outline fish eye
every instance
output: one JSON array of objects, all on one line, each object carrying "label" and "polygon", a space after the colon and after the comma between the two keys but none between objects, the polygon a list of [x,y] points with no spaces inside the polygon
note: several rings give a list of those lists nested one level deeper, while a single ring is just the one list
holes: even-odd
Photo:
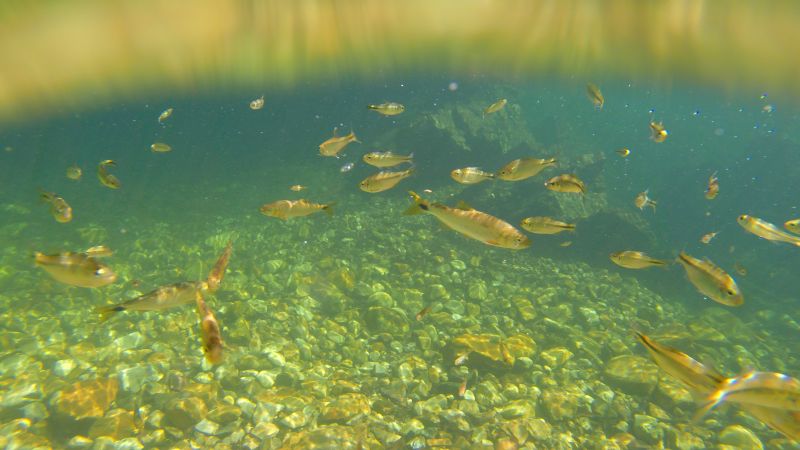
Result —
[{"label": "fish eye", "polygon": [[95,275],[98,276],[102,276],[106,273],[106,269],[101,267],[102,268],[98,268],[95,272]]},{"label": "fish eye", "polygon": [[738,219],[741,221],[745,220],[747,219],[747,215],[740,215]]}]

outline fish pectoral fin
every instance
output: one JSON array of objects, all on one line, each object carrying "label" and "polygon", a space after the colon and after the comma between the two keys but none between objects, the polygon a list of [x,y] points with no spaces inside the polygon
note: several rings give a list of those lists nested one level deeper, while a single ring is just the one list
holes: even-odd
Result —
[{"label": "fish pectoral fin", "polygon": [[403,215],[409,216],[422,214],[424,211],[422,208],[419,204],[416,204],[412,205],[407,209],[403,212]]},{"label": "fish pectoral fin", "polygon": [[461,210],[468,211],[474,210],[475,209],[462,200],[457,203],[456,208]]}]

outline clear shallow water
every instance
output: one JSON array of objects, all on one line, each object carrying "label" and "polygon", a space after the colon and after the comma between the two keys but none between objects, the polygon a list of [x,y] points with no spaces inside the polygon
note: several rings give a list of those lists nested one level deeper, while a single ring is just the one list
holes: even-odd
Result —
[{"label": "clear shallow water", "polygon": [[[262,94],[237,92],[120,104],[4,129],[0,144],[14,149],[0,154],[3,256],[0,283],[5,314],[3,383],[10,394],[21,388],[12,376],[21,366],[37,390],[18,402],[4,399],[3,423],[26,417],[32,427],[15,439],[43,438],[60,447],[77,435],[103,440],[91,428],[99,419],[70,417],[53,399],[83,380],[118,380],[119,392],[100,416],[121,408],[135,420],[113,437],[148,446],[305,446],[324,439],[314,434],[333,426],[349,446],[433,445],[446,438],[452,446],[494,444],[510,435],[505,426],[524,419],[536,446],[596,448],[622,433],[632,433],[637,445],[676,444],[688,434],[715,446],[724,427],[741,422],[765,443],[780,436],[730,408],[696,429],[687,426],[693,408],[655,396],[653,388],[630,388],[608,379],[606,364],[619,355],[647,356],[629,331],[633,324],[708,337],[667,341],[699,359],[704,355],[728,376],[751,367],[800,374],[792,321],[796,321],[796,247],[770,244],[744,232],[734,221],[743,212],[779,224],[798,215],[792,180],[798,179],[797,108],[760,91],[723,94],[701,86],[677,85],[667,89],[615,80],[595,80],[607,99],[603,111],[594,110],[584,93],[585,80],[518,80],[460,79],[455,93],[446,88],[451,79],[420,76],[377,84],[345,83],[266,93],[265,109],[251,112],[246,103]],[[123,314],[101,325],[92,309],[126,299],[171,282],[203,279],[229,237],[235,248],[221,291],[209,299],[228,345],[226,362],[215,368],[203,363],[195,313],[190,306],[159,313]],[[491,248],[441,228],[432,217],[405,217],[409,188],[453,206],[458,199],[515,224],[528,215],[549,215],[577,222],[577,232],[567,236],[532,236],[533,247],[519,252]],[[724,310],[695,291],[679,267],[633,271],[613,266],[607,254],[629,248],[670,260],[681,250],[709,258],[730,272],[737,261],[748,269],[747,277],[735,276],[745,296],[744,307]],[[60,285],[31,264],[31,252],[77,251],[101,243],[116,251],[107,262],[121,275],[115,284],[94,291]],[[456,337],[489,333],[504,338],[524,334],[537,344],[513,365],[477,360],[468,371],[451,363]],[[562,163],[533,179],[516,183],[490,182],[464,188],[450,179],[449,170],[470,165],[494,171],[514,158],[556,156]],[[358,191],[357,182],[376,171],[360,161],[365,152],[386,149],[415,155],[416,174],[392,190],[375,195]],[[283,222],[259,214],[259,205],[284,198],[336,203],[334,217],[319,215]],[[542,186],[545,178],[573,171],[587,182],[589,193],[584,200],[562,200]],[[335,126],[356,132],[363,144],[351,144],[341,159],[320,157],[317,148]],[[75,209],[73,222],[57,224],[37,198],[38,187],[61,194]],[[324,419],[332,401],[351,391],[363,396],[367,410],[340,420]],[[96,163],[114,158],[123,188],[114,192],[97,182]],[[567,395],[565,413],[554,413],[553,393],[574,389],[594,399],[593,409]],[[364,106],[385,100],[403,102],[407,112],[393,118],[380,117]],[[186,423],[168,418],[186,412],[174,402],[200,398],[206,411]],[[650,109],[671,133],[664,144],[649,141]],[[636,210],[633,198],[645,188],[658,203],[657,212]],[[713,202],[703,198],[706,179],[718,170],[722,191]],[[663,431],[654,438],[637,425],[635,414],[657,418]],[[466,371],[479,412],[455,394]],[[507,109],[481,120],[480,110],[501,96],[510,99]],[[85,173],[78,183],[65,178],[65,169],[76,162]],[[172,153],[154,155],[148,146],[157,140],[172,145]],[[409,380],[403,365],[416,357],[423,368]],[[176,110],[162,127],[155,119],[166,106]],[[621,399],[619,405],[602,407],[608,389]],[[414,313],[433,304],[431,316],[417,323]],[[518,296],[530,303],[534,317],[521,313]],[[709,231],[721,232],[709,246],[698,242]],[[73,361],[69,374],[55,369],[59,361]],[[632,155],[624,160],[613,151],[628,146]],[[528,406],[521,414],[506,412],[520,402]],[[287,189],[295,183],[309,186],[299,194]],[[345,162],[357,162],[352,172],[339,172]],[[211,433],[202,418],[221,426]],[[762,112],[764,104],[776,105],[773,113]],[[336,389],[337,381],[359,387]]]}]

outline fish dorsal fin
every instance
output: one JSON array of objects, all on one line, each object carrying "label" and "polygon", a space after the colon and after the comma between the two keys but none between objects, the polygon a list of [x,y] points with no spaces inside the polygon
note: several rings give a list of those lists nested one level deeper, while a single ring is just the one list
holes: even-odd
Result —
[{"label": "fish dorsal fin", "polygon": [[466,201],[460,200],[457,204],[455,208],[458,209],[466,211],[471,211],[475,209],[465,202]]},{"label": "fish dorsal fin", "polygon": [[334,127],[332,134],[332,137],[338,137],[337,133],[338,131],[338,127]]}]

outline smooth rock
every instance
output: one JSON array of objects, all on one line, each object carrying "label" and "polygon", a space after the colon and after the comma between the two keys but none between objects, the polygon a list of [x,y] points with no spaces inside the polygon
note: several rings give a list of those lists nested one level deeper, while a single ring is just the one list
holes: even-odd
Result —
[{"label": "smooth rock", "polygon": [[130,437],[135,435],[136,426],[134,422],[133,412],[122,409],[115,409],[110,411],[103,417],[96,420],[89,429],[89,438],[96,439],[102,436],[107,436],[116,441],[125,438]]},{"label": "smooth rock", "polygon": [[93,440],[85,436],[77,435],[71,438],[67,443],[67,448],[72,449],[86,449],[91,447],[93,443]]},{"label": "smooth rock", "polygon": [[195,425],[194,429],[199,432],[208,435],[212,436],[217,434],[219,430],[219,424],[213,421],[207,419],[203,419]]},{"label": "smooth rock", "polygon": [[242,415],[242,410],[238,406],[226,404],[221,404],[209,412],[208,417],[210,420],[223,425],[237,420]]},{"label": "smooth rock", "polygon": [[366,415],[370,413],[370,406],[368,398],[364,394],[356,393],[346,393],[339,396],[334,400],[324,406],[319,417],[320,423],[345,422],[358,414],[362,414]]},{"label": "smooth rock", "polygon": [[370,295],[368,299],[368,304],[371,306],[376,306],[381,307],[390,308],[394,306],[394,301],[390,294],[382,291],[378,292],[375,292]]},{"label": "smooth rock", "polygon": [[71,417],[76,420],[93,417],[101,417],[116,398],[119,384],[115,378],[82,381],[75,383],[68,388],[58,392],[52,399],[52,405],[57,412]]},{"label": "smooth rock", "polygon": [[165,414],[163,421],[165,425],[174,427],[183,430],[187,429],[191,427],[207,416],[207,408],[205,402],[201,399],[194,396],[170,401],[164,409]]},{"label": "smooth rock", "polygon": [[159,378],[155,370],[152,366],[143,366],[141,365],[123,369],[119,373],[120,386],[124,392],[138,393],[146,382],[159,380]]},{"label": "smooth rock", "polygon": [[255,377],[259,384],[266,389],[273,387],[275,383],[275,378],[273,374],[267,371],[259,371]]},{"label": "smooth rock", "polygon": [[618,388],[631,395],[638,396],[647,396],[654,390],[658,383],[659,372],[659,368],[649,360],[639,356],[631,355],[620,355],[610,360],[606,365],[604,373],[606,379],[609,385]]},{"label": "smooth rock", "polygon": [[283,426],[287,427],[293,430],[300,428],[306,425],[310,419],[307,413],[303,409],[292,412],[290,415],[285,416],[279,420],[279,424]]},{"label": "smooth rock", "polygon": [[663,428],[657,418],[640,414],[634,414],[633,434],[639,439],[650,444],[655,444],[662,440],[664,433]]},{"label": "smooth rock", "polygon": [[144,448],[144,446],[140,440],[133,437],[120,440],[115,443],[115,450],[140,450]]},{"label": "smooth rock", "polygon": [[247,417],[251,417],[254,413],[256,409],[257,405],[248,399],[246,398],[240,398],[236,400],[236,404],[241,410],[243,414]]},{"label": "smooth rock", "polygon": [[116,347],[117,346],[121,351],[134,349],[139,347],[145,343],[145,337],[141,333],[137,332],[133,332],[124,336],[119,337],[114,340],[113,343]]},{"label": "smooth rock", "polygon": [[250,434],[262,441],[266,439],[270,438],[276,435],[280,432],[280,428],[272,422],[259,422],[250,430]]},{"label": "smooth rock", "polygon": [[764,446],[758,437],[750,430],[740,425],[731,425],[722,430],[722,431],[719,435],[719,442],[733,447],[740,450],[763,450]]},{"label": "smooth rock", "polygon": [[54,365],[53,373],[58,376],[62,378],[66,378],[77,366],[74,360],[70,359],[58,360]]}]

